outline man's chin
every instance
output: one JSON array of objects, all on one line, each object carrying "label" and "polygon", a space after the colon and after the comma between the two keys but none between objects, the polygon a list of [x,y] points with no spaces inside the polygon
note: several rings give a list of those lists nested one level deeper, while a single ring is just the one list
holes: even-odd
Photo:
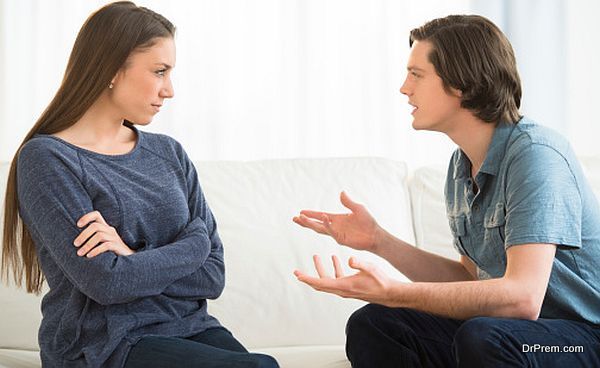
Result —
[{"label": "man's chin", "polygon": [[413,129],[418,131],[420,130],[424,130],[425,128],[425,126],[421,123],[419,122],[415,119],[413,119],[412,126]]},{"label": "man's chin", "polygon": [[148,117],[150,118],[136,119],[134,120],[128,119],[131,123],[135,125],[139,125],[143,126],[147,125],[151,123],[153,119],[153,117]]}]

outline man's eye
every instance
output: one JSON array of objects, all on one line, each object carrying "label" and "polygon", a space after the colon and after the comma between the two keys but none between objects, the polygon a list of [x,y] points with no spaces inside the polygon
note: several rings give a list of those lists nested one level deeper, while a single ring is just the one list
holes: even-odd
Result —
[{"label": "man's eye", "polygon": [[160,76],[164,76],[164,75],[166,71],[166,69],[159,69],[161,70],[157,70],[155,73]]}]

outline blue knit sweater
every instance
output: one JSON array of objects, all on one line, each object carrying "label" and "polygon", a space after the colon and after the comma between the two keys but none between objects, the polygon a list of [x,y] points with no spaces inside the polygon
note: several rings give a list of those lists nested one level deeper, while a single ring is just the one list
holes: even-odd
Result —
[{"label": "blue knit sweater", "polygon": [[[103,155],[77,147],[54,136],[37,135],[24,146],[19,155],[17,172],[19,207],[22,218],[34,241],[42,269],[50,289],[41,302],[43,318],[39,332],[42,364],[46,367],[122,367],[130,348],[142,337],[148,335],[187,337],[220,325],[216,319],[208,315],[206,299],[218,298],[224,287],[224,269],[222,244],[217,233],[215,220],[202,193],[194,166],[179,143],[164,135],[142,132],[126,124],[137,133],[138,139],[134,150],[124,155]],[[83,229],[76,227],[77,220],[92,210],[98,210],[109,225],[113,226],[126,244],[138,252],[129,256],[118,256],[110,251],[92,258],[77,256],[73,241]]]}]

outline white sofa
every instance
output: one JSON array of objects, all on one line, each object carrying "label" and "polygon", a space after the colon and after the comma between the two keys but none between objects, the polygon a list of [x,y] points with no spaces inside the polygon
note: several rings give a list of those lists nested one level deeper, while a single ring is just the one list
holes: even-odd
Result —
[{"label": "white sofa", "polygon": [[[293,273],[295,268],[313,272],[312,254],[330,255],[337,254],[345,261],[352,254],[358,253],[338,245],[332,240],[297,226],[291,219],[302,209],[320,209],[330,211],[345,211],[339,203],[339,192],[344,189],[357,201],[364,203],[383,226],[394,234],[422,248],[453,258],[458,258],[451,246],[451,237],[446,218],[443,200],[443,186],[445,166],[420,168],[409,174],[404,163],[378,158],[347,158],[343,159],[309,159],[244,162],[197,162],[196,165],[205,194],[218,222],[219,232],[224,243],[227,274],[225,293],[217,300],[209,302],[209,310],[251,350],[274,355],[283,368],[350,368],[344,352],[345,324],[350,314],[365,303],[316,292],[295,280]],[[40,319],[40,298],[6,285],[0,285],[0,367],[40,367],[36,332]],[[384,261],[370,254],[362,253],[358,256],[379,264],[391,275],[401,280],[407,279]],[[598,175],[590,175],[593,186],[600,189],[600,158],[585,161],[589,171]],[[4,194],[8,164],[3,162],[0,166],[0,188]]]}]

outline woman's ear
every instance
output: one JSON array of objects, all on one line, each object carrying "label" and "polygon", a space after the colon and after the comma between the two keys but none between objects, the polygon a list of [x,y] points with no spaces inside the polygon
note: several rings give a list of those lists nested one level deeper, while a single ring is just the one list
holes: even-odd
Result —
[{"label": "woman's ear", "polygon": [[113,77],[111,80],[111,84],[113,84],[118,83],[118,82],[121,77],[122,73],[122,69],[120,69]]},{"label": "woman's ear", "polygon": [[126,61],[118,70],[111,80],[111,83],[116,84],[118,84],[125,76],[126,71],[129,64],[128,65],[128,61]]}]

